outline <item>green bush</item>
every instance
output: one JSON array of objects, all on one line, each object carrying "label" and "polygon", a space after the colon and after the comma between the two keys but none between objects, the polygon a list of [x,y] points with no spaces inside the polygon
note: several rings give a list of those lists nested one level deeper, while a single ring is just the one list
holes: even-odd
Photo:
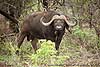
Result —
[{"label": "green bush", "polygon": [[57,51],[55,50],[54,43],[49,40],[50,41],[44,41],[41,45],[41,46],[36,52],[36,54],[31,54],[33,55],[29,56],[32,60],[32,63],[36,65],[46,64],[50,65],[51,64],[57,65],[56,64],[58,65],[64,63],[64,60],[67,60],[65,59],[70,57],[66,56],[59,56],[61,55],[57,56],[56,55]]},{"label": "green bush", "polygon": [[44,42],[40,45],[42,46],[36,51],[36,54],[32,54],[31,58],[34,64],[35,63],[41,63],[39,64],[43,63],[47,63],[47,62],[50,57],[50,56],[55,55],[57,51],[54,49],[54,43],[50,41],[46,41],[48,42]]}]

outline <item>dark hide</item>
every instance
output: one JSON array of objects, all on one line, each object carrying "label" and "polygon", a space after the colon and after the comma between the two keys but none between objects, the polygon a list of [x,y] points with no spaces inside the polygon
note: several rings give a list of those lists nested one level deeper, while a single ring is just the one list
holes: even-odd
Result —
[{"label": "dark hide", "polygon": [[[60,15],[60,14],[53,11],[47,11],[49,12],[44,12],[34,13],[30,15],[26,18],[25,19],[22,26],[20,34],[17,40],[19,49],[22,43],[26,36],[27,38],[27,40],[30,41],[31,40],[32,45],[36,52],[37,48],[36,43],[37,43],[37,39],[45,39],[50,40],[54,42],[55,42],[55,47],[57,51],[59,48],[60,43],[65,32],[65,26],[68,30],[69,27],[67,23],[62,19],[57,19],[52,22],[49,26],[45,26],[40,22],[40,18],[44,16],[44,17],[43,21],[47,23],[48,22],[49,22],[54,15]],[[61,29],[57,29],[57,26],[61,26],[62,28]]]}]

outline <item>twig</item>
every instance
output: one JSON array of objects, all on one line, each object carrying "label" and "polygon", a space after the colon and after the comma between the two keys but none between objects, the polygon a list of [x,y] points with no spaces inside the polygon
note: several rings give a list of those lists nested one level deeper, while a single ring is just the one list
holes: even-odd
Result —
[{"label": "twig", "polygon": [[4,15],[4,16],[12,21],[17,24],[19,23],[19,21],[13,17],[11,16],[9,15],[11,14],[9,14],[4,11],[3,12],[0,8],[0,14]]},{"label": "twig", "polygon": [[9,35],[3,34],[5,35],[0,36],[0,38],[10,37],[11,36],[15,36],[15,33],[11,33],[13,34],[7,34]]}]

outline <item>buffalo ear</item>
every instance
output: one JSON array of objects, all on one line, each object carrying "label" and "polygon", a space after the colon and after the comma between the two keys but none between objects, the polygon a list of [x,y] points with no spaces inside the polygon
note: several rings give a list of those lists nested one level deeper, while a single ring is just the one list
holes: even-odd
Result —
[{"label": "buffalo ear", "polygon": [[65,26],[67,30],[69,27],[69,26],[65,21]]},{"label": "buffalo ear", "polygon": [[69,31],[67,32],[73,33],[69,30],[69,26],[65,21],[65,28]]}]

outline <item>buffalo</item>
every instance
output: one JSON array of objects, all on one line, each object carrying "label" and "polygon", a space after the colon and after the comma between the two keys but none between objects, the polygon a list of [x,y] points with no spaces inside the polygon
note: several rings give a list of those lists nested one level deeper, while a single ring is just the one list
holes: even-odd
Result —
[{"label": "buffalo", "polygon": [[25,18],[21,29],[19,35],[17,39],[18,47],[19,49],[21,45],[22,44],[24,39],[27,37],[27,40],[30,41],[31,41],[31,43],[35,51],[37,50],[37,45],[36,45],[38,41],[38,39],[42,39],[51,40],[53,42],[55,42],[55,49],[58,50],[59,50],[59,46],[63,36],[65,32],[65,27],[68,31],[69,29],[69,27],[74,26],[78,23],[77,22],[73,22],[72,24],[71,20],[68,20],[68,17],[66,15],[58,13],[59,12],[51,11],[46,11],[42,12],[36,12],[29,15]]}]

